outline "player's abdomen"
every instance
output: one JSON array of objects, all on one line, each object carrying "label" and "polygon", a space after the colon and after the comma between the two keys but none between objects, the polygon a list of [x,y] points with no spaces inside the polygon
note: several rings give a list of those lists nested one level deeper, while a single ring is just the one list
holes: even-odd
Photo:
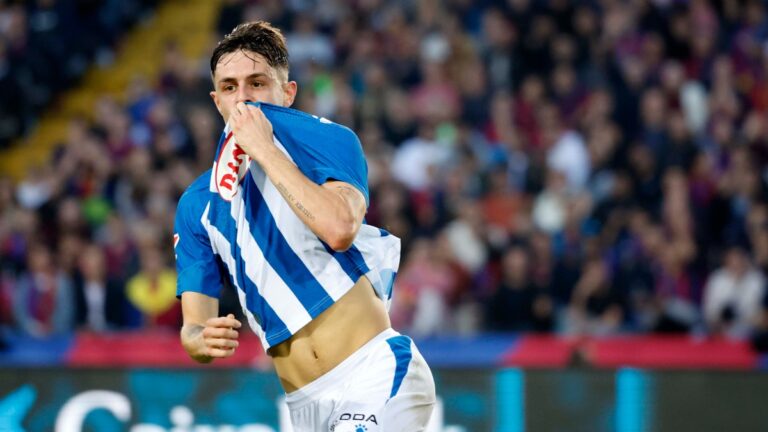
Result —
[{"label": "player's abdomen", "polygon": [[339,364],[367,342],[386,329],[390,327],[390,321],[383,302],[376,296],[367,278],[361,277],[352,289],[351,289],[333,305],[296,333],[289,340],[270,348],[269,353],[273,358],[276,370],[286,392],[291,392],[313,381]]}]

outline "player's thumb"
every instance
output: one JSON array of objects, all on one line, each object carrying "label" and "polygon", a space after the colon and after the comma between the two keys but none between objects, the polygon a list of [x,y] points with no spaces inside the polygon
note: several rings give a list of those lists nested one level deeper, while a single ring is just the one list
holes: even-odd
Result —
[{"label": "player's thumb", "polygon": [[234,320],[235,322],[234,328],[239,328],[241,327],[241,323],[237,320],[235,318],[234,314],[231,313],[227,315],[227,318]]}]

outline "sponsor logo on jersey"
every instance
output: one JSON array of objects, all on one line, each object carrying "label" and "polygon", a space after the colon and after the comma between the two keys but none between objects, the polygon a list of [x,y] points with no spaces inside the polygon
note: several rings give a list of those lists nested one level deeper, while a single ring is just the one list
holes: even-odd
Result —
[{"label": "sponsor logo on jersey", "polygon": [[247,172],[251,159],[237,143],[232,133],[233,132],[229,132],[226,137],[216,161],[216,168],[214,173],[216,189],[220,196],[227,201],[231,201],[236,195],[238,191],[238,186]]}]

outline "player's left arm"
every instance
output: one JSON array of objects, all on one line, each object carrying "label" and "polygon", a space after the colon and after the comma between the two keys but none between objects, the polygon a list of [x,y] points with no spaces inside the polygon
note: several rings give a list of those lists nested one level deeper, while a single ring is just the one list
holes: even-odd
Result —
[{"label": "player's left arm", "polygon": [[362,192],[351,184],[340,181],[329,181],[321,185],[314,183],[301,172],[273,143],[272,126],[261,110],[257,106],[238,103],[237,108],[230,117],[229,123],[238,143],[247,154],[262,167],[266,174],[302,221],[322,240],[336,251],[344,251],[350,247],[362,223],[366,210],[366,201]]}]

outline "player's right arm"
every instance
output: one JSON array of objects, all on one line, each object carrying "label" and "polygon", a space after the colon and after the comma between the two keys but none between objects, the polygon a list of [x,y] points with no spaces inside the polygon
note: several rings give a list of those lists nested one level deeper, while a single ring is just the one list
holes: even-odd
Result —
[{"label": "player's right arm", "polygon": [[182,195],[177,208],[175,223],[174,247],[176,255],[177,281],[177,294],[182,300],[183,325],[180,336],[182,345],[192,359],[205,364],[216,358],[231,357],[237,346],[237,329],[242,325],[233,316],[219,317],[219,296],[222,286],[222,279],[216,257],[203,222],[208,204],[207,184],[210,178],[210,172],[202,176]]},{"label": "player's right arm", "polygon": [[238,330],[242,324],[231,314],[225,317],[218,317],[218,311],[219,303],[217,298],[213,298],[206,295],[194,292],[183,292],[181,299],[184,324],[181,330],[181,344],[193,360],[206,364],[216,358],[225,358],[233,355],[238,345]]}]

